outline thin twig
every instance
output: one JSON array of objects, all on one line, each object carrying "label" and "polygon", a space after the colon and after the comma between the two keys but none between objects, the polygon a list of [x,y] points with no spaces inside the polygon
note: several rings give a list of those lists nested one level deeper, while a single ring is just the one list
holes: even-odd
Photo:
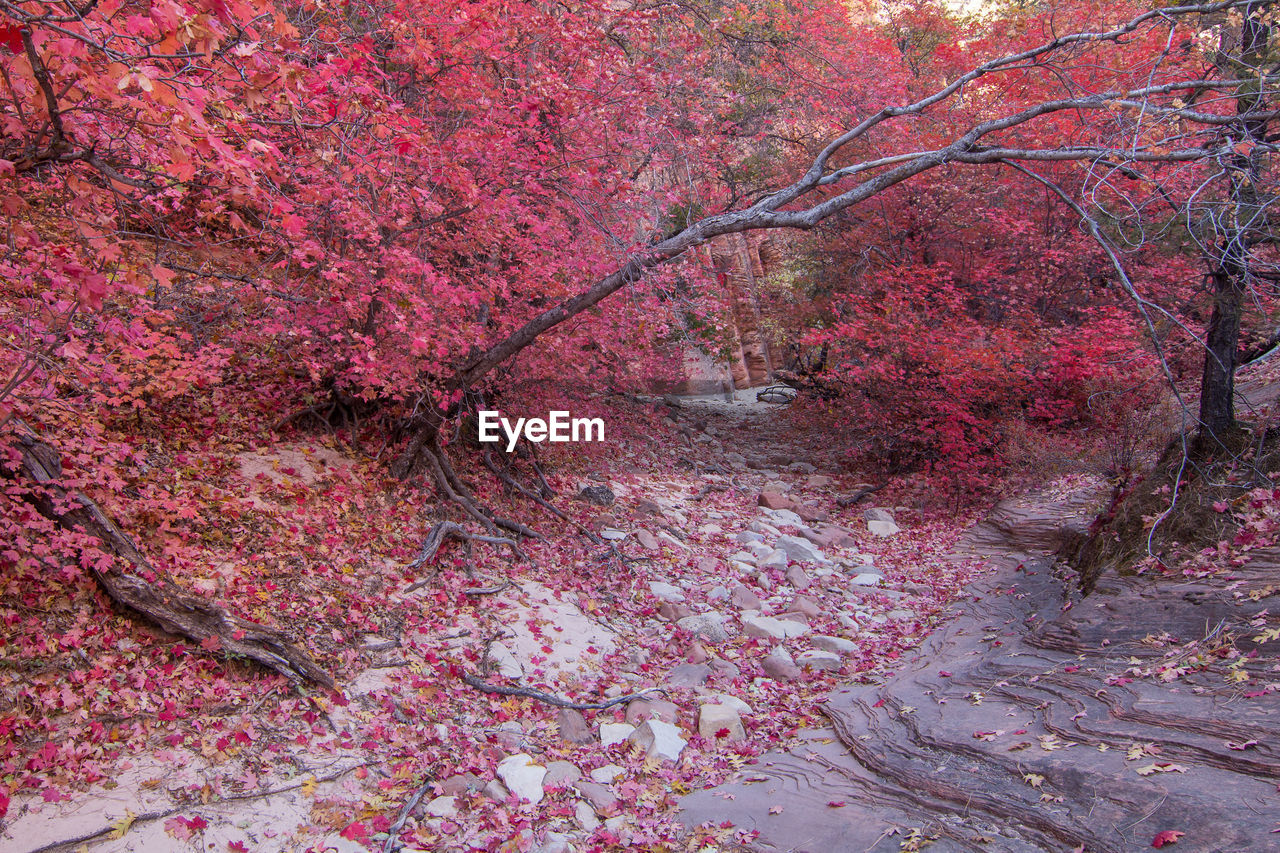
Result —
[{"label": "thin twig", "polygon": [[579,703],[545,692],[523,687],[514,687],[490,684],[469,673],[465,673],[461,676],[465,683],[482,692],[506,696],[516,696],[534,699],[557,707],[578,710],[600,710],[635,700],[646,698],[652,693],[657,692],[667,695],[662,688],[647,688],[646,690],[605,701],[592,703]]}]

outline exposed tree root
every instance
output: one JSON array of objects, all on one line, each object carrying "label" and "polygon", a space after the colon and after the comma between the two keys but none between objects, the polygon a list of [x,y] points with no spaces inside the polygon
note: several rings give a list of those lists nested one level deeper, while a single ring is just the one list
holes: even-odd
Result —
[{"label": "exposed tree root", "polygon": [[58,452],[19,421],[17,448],[21,457],[21,473],[41,487],[29,498],[38,511],[64,528],[85,532],[100,541],[103,547],[119,559],[107,569],[90,564],[89,569],[110,598],[121,607],[142,615],[168,632],[202,642],[216,638],[226,652],[252,659],[296,682],[309,681],[333,688],[333,678],[318,666],[307,653],[289,640],[283,632],[241,618],[202,597],[185,592],[151,563],[90,497],[60,486],[61,466]]},{"label": "exposed tree root", "polygon": [[864,488],[849,497],[841,497],[837,499],[837,503],[840,507],[845,508],[854,505],[873,494],[877,493],[888,486],[890,481],[886,480],[885,482],[875,486]]},{"label": "exposed tree root", "polygon": [[510,548],[514,556],[522,560],[529,561],[528,557],[520,548],[516,541],[505,537],[472,533],[455,522],[441,521],[432,526],[425,539],[418,555],[408,568],[417,569],[431,561],[443,543],[450,538],[465,541],[478,541],[498,545],[504,545]]},{"label": "exposed tree root", "polygon": [[589,703],[579,703],[548,693],[530,688],[492,685],[469,673],[463,673],[462,678],[465,683],[482,692],[499,695],[530,698],[557,707],[578,710],[600,710],[639,699],[647,698],[656,692],[666,694],[661,688],[652,688],[601,702]]},{"label": "exposed tree root", "polygon": [[509,466],[506,471],[494,461],[492,451],[487,450],[481,455],[485,466],[502,482],[512,490],[533,501],[563,521],[568,519],[567,515],[550,503],[546,498],[550,488],[536,467],[541,485],[539,493],[535,492],[517,481],[509,472]]}]

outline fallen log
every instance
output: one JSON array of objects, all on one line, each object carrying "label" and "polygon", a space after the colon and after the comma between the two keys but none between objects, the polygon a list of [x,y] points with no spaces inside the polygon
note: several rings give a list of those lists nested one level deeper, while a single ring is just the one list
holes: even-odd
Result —
[{"label": "fallen log", "polygon": [[39,513],[65,529],[82,532],[96,538],[105,550],[117,558],[107,569],[91,564],[88,569],[113,602],[125,610],[141,615],[167,632],[203,643],[215,637],[226,652],[252,659],[295,682],[311,682],[334,688],[334,679],[314,662],[308,653],[291,642],[283,632],[236,616],[217,604],[187,592],[156,568],[90,497],[61,485],[61,464],[58,452],[21,422],[15,421],[16,447],[21,458],[18,473],[39,486],[28,498]]}]

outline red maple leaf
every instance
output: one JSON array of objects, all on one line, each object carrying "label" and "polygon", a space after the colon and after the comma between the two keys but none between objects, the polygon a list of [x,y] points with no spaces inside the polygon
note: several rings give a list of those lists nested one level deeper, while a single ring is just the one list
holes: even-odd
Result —
[{"label": "red maple leaf", "polygon": [[1155,848],[1161,848],[1167,844],[1175,844],[1185,833],[1181,831],[1169,830],[1164,830],[1156,835],[1153,840],[1151,846]]}]

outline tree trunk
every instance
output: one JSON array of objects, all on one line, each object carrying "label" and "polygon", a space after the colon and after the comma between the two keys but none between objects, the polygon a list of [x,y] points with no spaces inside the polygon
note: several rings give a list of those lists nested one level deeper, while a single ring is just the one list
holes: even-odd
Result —
[{"label": "tree trunk", "polygon": [[1234,401],[1234,378],[1243,300],[1243,271],[1232,256],[1229,248],[1223,263],[1212,275],[1214,290],[1214,303],[1205,341],[1206,350],[1202,378],[1199,418],[1202,438],[1223,436],[1235,428]]}]

